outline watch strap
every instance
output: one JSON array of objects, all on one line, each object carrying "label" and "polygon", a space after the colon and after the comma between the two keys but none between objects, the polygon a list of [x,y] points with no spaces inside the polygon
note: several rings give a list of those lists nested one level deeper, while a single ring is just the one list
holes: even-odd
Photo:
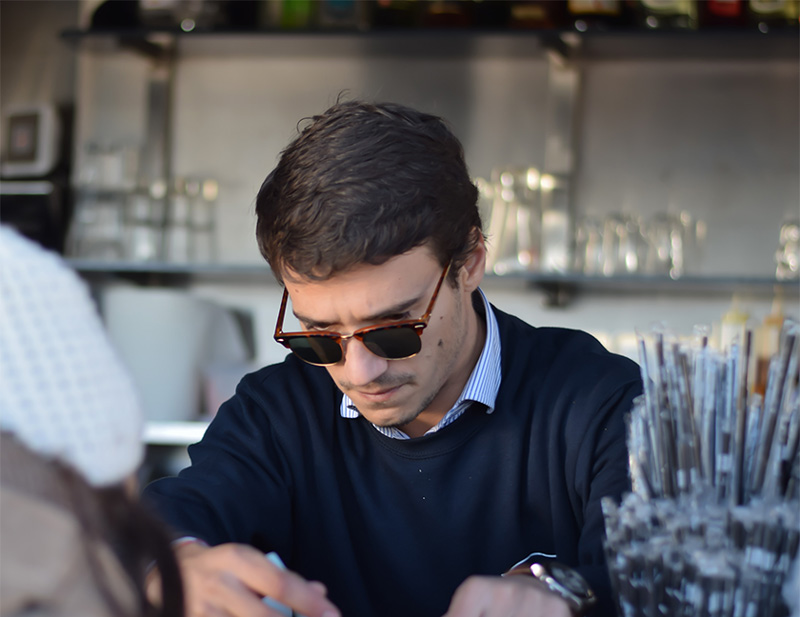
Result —
[{"label": "watch strap", "polygon": [[[550,558],[534,553],[511,567],[503,576],[521,575],[530,577],[537,581],[548,591],[562,598],[568,605],[572,613],[577,617],[584,615],[596,604],[596,597],[592,589],[579,573],[565,565]],[[578,582],[582,589],[578,591],[573,591],[567,588],[558,577],[567,574],[573,585]]]}]

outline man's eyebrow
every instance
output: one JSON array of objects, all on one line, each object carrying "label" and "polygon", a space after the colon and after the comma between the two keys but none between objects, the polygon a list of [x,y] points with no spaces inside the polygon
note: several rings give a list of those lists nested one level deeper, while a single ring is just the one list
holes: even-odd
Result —
[{"label": "man's eyebrow", "polygon": [[[414,298],[400,302],[395,305],[382,309],[378,312],[364,317],[363,321],[368,323],[380,321],[407,311],[421,300],[423,296],[419,296]],[[319,329],[326,329],[340,324],[329,322],[319,321],[303,316],[292,309],[294,316],[303,324],[308,328]]]}]

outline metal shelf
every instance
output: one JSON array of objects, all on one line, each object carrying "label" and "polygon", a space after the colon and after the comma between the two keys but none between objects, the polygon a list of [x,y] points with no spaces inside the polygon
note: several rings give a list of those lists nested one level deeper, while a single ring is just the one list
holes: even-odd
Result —
[{"label": "metal shelf", "polygon": [[800,286],[800,281],[789,281],[779,280],[771,277],[728,275],[688,275],[673,279],[667,276],[638,274],[625,274],[610,276],[588,275],[577,273],[558,274],[554,273],[522,273],[499,276],[492,275],[492,278],[500,279],[507,278],[512,279],[517,278],[529,281],[535,284],[568,284],[588,287],[621,289],[625,288],[633,290],[651,288],[702,290],[710,291],[717,290],[725,291],[735,288],[761,289],[768,290],[776,286],[795,287]]},{"label": "metal shelf", "polygon": [[53,193],[55,186],[53,182],[45,180],[11,181],[0,181],[0,195],[15,196],[21,195],[44,196],[50,195]]},{"label": "metal shelf", "polygon": [[[691,294],[703,296],[743,292],[769,296],[779,287],[787,296],[800,294],[800,280],[781,280],[766,276],[708,275],[690,275],[674,279],[665,276],[633,274],[604,277],[572,273],[517,272],[505,275],[486,274],[485,280],[488,285],[509,285],[514,287],[531,286],[551,293],[573,297],[577,292],[643,294],[657,292]],[[212,281],[218,283],[276,285],[275,280],[267,264],[243,264],[225,263],[203,264],[179,264],[160,262],[112,262],[68,257],[68,263],[77,271],[88,278],[115,276],[133,279],[144,284],[174,284],[180,282],[189,283],[197,280]]]},{"label": "metal shelf", "polygon": [[249,285],[275,285],[276,282],[269,267],[265,264],[185,263],[118,261],[105,261],[82,258],[67,258],[67,263],[86,278],[94,280],[115,277],[127,279],[140,284],[153,286],[164,285],[174,286],[185,285],[198,281],[208,281],[230,283],[245,283]]},{"label": "metal shelf", "polygon": [[674,298],[681,295],[707,298],[721,295],[744,294],[762,297],[772,297],[778,288],[787,299],[800,297],[800,281],[777,280],[773,277],[725,275],[690,275],[674,279],[664,276],[636,274],[609,276],[595,276],[576,273],[544,273],[518,272],[500,276],[487,273],[484,280],[490,285],[509,287],[529,286],[544,292],[544,305],[558,307],[566,306],[578,296],[583,294],[625,296],[642,296],[666,293]]},{"label": "metal shelf", "polygon": [[609,277],[591,276],[576,274],[566,274],[557,276],[535,275],[529,279],[532,285],[542,290],[545,294],[545,303],[550,306],[566,306],[579,294],[583,293],[640,296],[657,294],[709,297],[721,295],[744,294],[765,297],[772,297],[779,288],[788,299],[800,295],[800,281],[788,281],[778,280],[772,277],[753,277],[722,275],[688,276],[672,279],[666,276],[640,275],[621,275]]},{"label": "metal shelf", "polygon": [[113,274],[130,272],[160,274],[180,274],[221,277],[228,275],[239,276],[251,276],[255,279],[266,276],[271,277],[271,272],[266,264],[261,263],[247,264],[221,263],[175,263],[155,261],[109,261],[73,257],[66,260],[72,267],[80,272],[91,273],[106,273]]}]

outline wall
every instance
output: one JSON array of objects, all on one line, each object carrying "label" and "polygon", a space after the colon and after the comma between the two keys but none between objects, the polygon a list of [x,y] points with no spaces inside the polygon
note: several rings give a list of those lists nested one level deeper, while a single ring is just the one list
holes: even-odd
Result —
[{"label": "wall", "polygon": [[59,36],[60,31],[77,24],[79,5],[78,0],[39,0],[32,2],[17,0],[6,0],[0,3],[0,101],[0,109],[6,109],[18,105],[43,102],[61,104],[69,104],[74,101],[75,83],[75,56]]},{"label": "wall", "polygon": [[[177,69],[174,165],[175,174],[211,174],[221,181],[219,237],[225,262],[260,262],[253,237],[253,203],[258,187],[295,131],[297,121],[324,109],[344,90],[352,96],[392,100],[414,105],[448,118],[464,144],[473,175],[487,177],[495,165],[542,165],[547,62],[538,50],[503,49],[501,40],[486,39],[484,48],[425,56],[413,40],[392,56],[361,41],[301,38],[294,40],[257,39],[216,41],[212,49],[191,45]],[[770,277],[780,222],[798,211],[798,73],[795,61],[667,60],[614,60],[587,62],[584,68],[579,165],[575,195],[578,213],[688,211],[708,223],[707,241],[688,268],[689,273]],[[679,333],[689,334],[695,324],[713,324],[731,304],[728,294],[622,293],[582,293],[567,308],[546,308],[541,294],[517,283],[491,282],[485,285],[495,303],[533,323],[589,329],[625,353],[630,353],[630,332],[664,320]],[[199,285],[196,292],[236,306],[249,306],[256,314],[259,362],[280,359],[284,351],[269,340],[281,292],[277,289],[254,290],[233,285]],[[744,295],[741,300],[757,322],[769,311],[771,298]],[[799,312],[793,300],[787,307],[791,315]],[[105,84],[111,73],[96,73]]]},{"label": "wall", "polygon": [[[765,275],[774,269],[773,254],[781,220],[798,213],[798,126],[799,92],[797,60],[743,61],[628,61],[593,62],[586,70],[584,123],[578,203],[585,209],[605,212],[611,209],[645,210],[660,209],[687,210],[708,223],[708,239],[700,261],[690,267],[697,273]],[[733,248],[746,245],[744,252]]]},{"label": "wall", "polygon": [[[253,200],[258,188],[302,118],[325,109],[344,90],[351,96],[400,101],[445,116],[464,142],[472,174],[486,177],[496,165],[542,165],[547,63],[535,41],[487,37],[454,50],[445,44],[408,40],[390,54],[384,41],[339,38],[241,38],[181,43],[184,57],[176,67],[173,167],[177,175],[211,175],[220,181],[218,238],[225,263],[261,263],[253,238]],[[662,210],[687,210],[708,222],[708,240],[700,257],[690,264],[689,273],[771,276],[779,224],[786,216],[798,216],[798,64],[796,60],[706,60],[631,58],[588,61],[584,64],[580,118],[579,170],[574,191],[578,212],[638,211],[646,215]],[[727,294],[621,293],[582,293],[567,308],[547,308],[540,292],[508,280],[485,284],[494,303],[533,323],[585,328],[617,345],[616,336],[664,320],[680,333],[689,333],[694,324],[716,321],[731,301]],[[83,141],[136,144],[144,132],[146,84],[151,64],[130,52],[98,53],[80,51],[76,77],[78,163]],[[30,3],[46,7],[52,18],[38,20],[3,1],[3,103],[8,92],[9,75],[38,74],[60,92],[71,71],[59,68],[72,54],[62,41],[49,49],[49,60],[31,54],[21,36],[12,38],[17,20],[36,25],[35,32],[58,31],[69,3]],[[281,291],[275,285],[197,284],[195,293],[254,311],[260,363],[282,357],[283,349],[269,341]],[[742,298],[756,321],[769,311],[769,297]],[[8,68],[16,56],[37,67],[30,69]],[[797,316],[794,298],[787,309]]]}]

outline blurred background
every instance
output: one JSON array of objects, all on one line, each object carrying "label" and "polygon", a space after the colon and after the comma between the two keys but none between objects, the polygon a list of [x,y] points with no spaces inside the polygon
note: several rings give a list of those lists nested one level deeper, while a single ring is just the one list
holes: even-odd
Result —
[{"label": "blurred background", "polygon": [[2,113],[2,220],[66,255],[92,286],[112,337],[140,383],[153,422],[151,444],[192,441],[199,433],[170,434],[169,422],[209,418],[245,370],[281,359],[286,351],[270,338],[282,291],[256,251],[254,197],[302,118],[323,111],[340,96],[402,102],[446,118],[464,144],[469,168],[480,188],[485,226],[490,235],[490,262],[484,287],[494,304],[534,324],[587,329],[612,349],[635,358],[635,333],[661,321],[682,338],[704,331],[716,346],[725,346],[747,327],[768,347],[779,319],[798,316],[798,254],[800,206],[798,3],[794,0],[445,1],[407,0],[1,0],[0,9],[0,105]]}]

